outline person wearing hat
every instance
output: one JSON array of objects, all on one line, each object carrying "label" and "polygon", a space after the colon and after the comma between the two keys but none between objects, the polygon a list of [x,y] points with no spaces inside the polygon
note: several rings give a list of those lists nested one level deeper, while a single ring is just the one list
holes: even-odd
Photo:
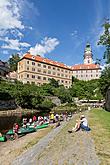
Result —
[{"label": "person wearing hat", "polygon": [[81,115],[79,120],[76,120],[76,122],[75,127],[71,128],[73,129],[68,131],[70,133],[75,132],[79,130],[80,130],[80,128],[87,131],[90,131],[90,128],[88,126],[88,122],[84,115]]},{"label": "person wearing hat", "polygon": [[85,116],[83,115],[81,115],[80,123],[80,127],[81,129],[86,131],[90,131],[90,128],[88,126],[88,122]]}]

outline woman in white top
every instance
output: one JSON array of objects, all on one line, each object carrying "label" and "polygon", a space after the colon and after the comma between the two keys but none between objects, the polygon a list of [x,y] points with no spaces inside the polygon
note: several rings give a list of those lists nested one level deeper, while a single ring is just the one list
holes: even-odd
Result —
[{"label": "woman in white top", "polygon": [[73,131],[77,132],[76,131],[80,130],[80,128],[87,131],[90,131],[90,128],[88,126],[88,122],[84,115],[81,115],[79,120],[77,120],[77,121],[74,128],[72,128],[72,130],[67,132],[72,133]]}]

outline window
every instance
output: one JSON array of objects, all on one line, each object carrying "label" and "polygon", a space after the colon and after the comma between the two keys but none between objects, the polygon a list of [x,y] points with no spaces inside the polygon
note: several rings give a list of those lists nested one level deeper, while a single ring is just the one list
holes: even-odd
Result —
[{"label": "window", "polygon": [[27,67],[27,70],[29,70],[29,67]]},{"label": "window", "polygon": [[32,75],[32,78],[35,78],[35,75]]},{"label": "window", "polygon": [[42,64],[38,63],[38,67],[42,66],[40,65]]},{"label": "window", "polygon": [[43,73],[46,73],[46,70],[44,70]]},{"label": "window", "polygon": [[48,69],[51,69],[51,66],[48,66]]},{"label": "window", "polygon": [[53,67],[53,71],[54,70],[57,68]]},{"label": "window", "polygon": [[27,61],[27,64],[29,64],[29,61]]},{"label": "window", "polygon": [[93,76],[92,74],[91,77]]},{"label": "window", "polygon": [[35,68],[32,68],[32,71],[35,71]]},{"label": "window", "polygon": [[63,70],[60,71],[63,72]]},{"label": "window", "polygon": [[38,76],[38,79],[41,79],[41,76]]},{"label": "window", "polygon": [[51,71],[48,71],[48,74],[51,74]]},{"label": "window", "polygon": [[35,84],[35,82],[31,82],[31,84]]},{"label": "window", "polygon": [[67,70],[65,70],[65,73],[67,73]]},{"label": "window", "polygon": [[29,78],[29,74],[27,74],[27,78]]},{"label": "window", "polygon": [[82,73],[83,73],[82,69],[81,72]]},{"label": "window", "polygon": [[67,83],[67,81],[64,82]]},{"label": "window", "polygon": [[92,69],[91,72],[92,74]]},{"label": "window", "polygon": [[60,76],[59,72],[57,75],[58,76]]},{"label": "window", "polygon": [[54,73],[53,71],[53,75],[56,75],[55,71]]},{"label": "window", "polygon": [[68,77],[66,74],[65,77]]},{"label": "window", "polygon": [[46,68],[46,65],[43,65],[44,68]]},{"label": "window", "polygon": [[61,74],[62,78],[64,75],[65,74]]},{"label": "window", "polygon": [[35,62],[32,62],[32,65],[35,65]]},{"label": "window", "polygon": [[40,68],[39,70],[38,68],[38,72],[41,72]]},{"label": "window", "polygon": [[37,83],[40,87],[41,83],[40,82]]},{"label": "window", "polygon": [[27,84],[30,84],[29,80],[28,82],[27,80]]},{"label": "window", "polygon": [[98,77],[97,73],[96,76],[97,77]]},{"label": "window", "polygon": [[88,77],[88,75],[85,76]]},{"label": "window", "polygon": [[61,71],[59,70],[61,69],[57,68],[58,71]]},{"label": "window", "polygon": [[65,80],[61,80],[62,84],[64,81]]},{"label": "window", "polygon": [[46,80],[46,77],[43,77],[43,80]]}]

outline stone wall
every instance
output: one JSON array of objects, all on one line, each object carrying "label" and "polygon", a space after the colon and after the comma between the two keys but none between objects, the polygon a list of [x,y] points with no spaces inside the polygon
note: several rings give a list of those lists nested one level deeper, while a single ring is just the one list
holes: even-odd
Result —
[{"label": "stone wall", "polygon": [[17,104],[16,106],[15,100],[10,100],[6,101],[0,100],[0,110],[5,110],[16,109],[17,108]]},{"label": "stone wall", "polygon": [[50,96],[46,96],[46,98],[50,99],[52,102],[53,103],[57,106],[61,105],[61,101],[58,97],[54,96],[55,97]]}]

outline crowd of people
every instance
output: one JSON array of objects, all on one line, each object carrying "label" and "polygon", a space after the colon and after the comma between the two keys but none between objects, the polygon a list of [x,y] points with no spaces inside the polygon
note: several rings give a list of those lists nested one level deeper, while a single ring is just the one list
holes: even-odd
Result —
[{"label": "crowd of people", "polygon": [[[42,116],[38,116],[38,118],[35,114],[34,116],[29,118],[25,117],[23,117],[22,122],[22,126],[23,128],[27,128],[31,125],[33,124],[34,126],[39,125],[41,125],[45,123],[50,123],[50,124],[54,123],[53,124],[55,123],[55,127],[61,126],[60,125],[62,120],[63,121],[67,121],[72,117],[72,113],[70,113],[68,114],[67,112],[60,114],[52,112],[51,111],[49,115]],[[15,140],[18,136],[18,133],[19,127],[18,123],[14,123],[13,128],[14,138]]]},{"label": "crowd of people", "polygon": [[[71,119],[72,115],[71,111],[69,114],[67,112],[59,114],[58,113],[50,112],[50,114],[48,115],[42,116],[38,116],[38,117],[35,115],[32,117],[31,118],[23,117],[22,122],[22,126],[23,128],[27,128],[31,125],[33,124],[35,126],[39,125],[39,126],[45,123],[52,124],[56,125],[55,126],[55,128],[60,126],[61,125],[61,121],[67,121]],[[89,126],[88,127],[88,122],[85,116],[83,115],[82,114],[78,120],[76,120],[76,123],[74,127],[70,130],[67,131],[70,133],[75,132],[81,129],[86,131],[90,131],[91,130]],[[18,138],[18,133],[19,127],[18,123],[14,123],[13,127],[13,131],[14,135],[13,137],[14,139]]]}]

